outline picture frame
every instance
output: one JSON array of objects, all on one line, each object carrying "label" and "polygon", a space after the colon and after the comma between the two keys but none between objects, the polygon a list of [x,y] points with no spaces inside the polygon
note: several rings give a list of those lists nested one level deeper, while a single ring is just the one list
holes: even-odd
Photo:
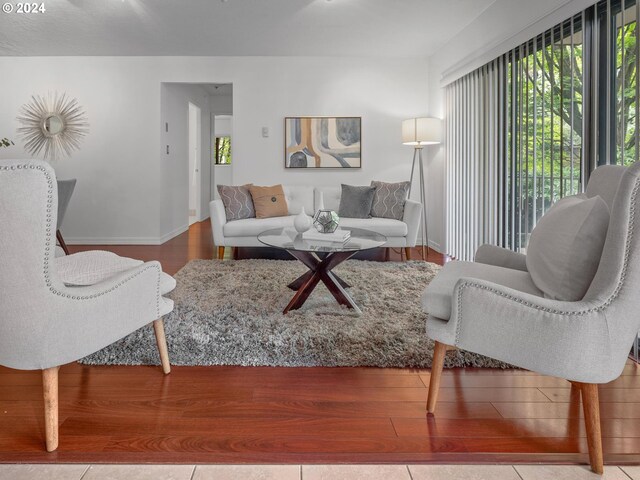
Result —
[{"label": "picture frame", "polygon": [[285,117],[285,168],[291,169],[358,168],[362,168],[362,117],[330,116],[304,116],[300,117]]}]

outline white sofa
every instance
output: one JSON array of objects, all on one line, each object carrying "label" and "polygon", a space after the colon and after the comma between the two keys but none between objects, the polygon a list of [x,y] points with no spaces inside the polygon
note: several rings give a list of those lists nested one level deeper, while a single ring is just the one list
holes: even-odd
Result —
[{"label": "white sofa", "polygon": [[[276,228],[293,227],[293,222],[295,215],[299,214],[303,205],[307,214],[312,215],[321,207],[339,212],[341,187],[283,186],[289,212],[289,216],[260,219],[254,218],[238,220],[227,222],[225,211],[222,201],[218,199],[210,202],[210,212],[214,245],[219,247],[219,259],[224,253],[224,247],[252,247],[265,246],[257,240],[258,235],[264,231]],[[376,232],[387,237],[386,247],[407,248],[416,246],[422,208],[420,203],[407,199],[405,206],[403,220],[380,218],[361,219],[357,218],[340,218],[340,226],[346,228],[361,228]]]}]

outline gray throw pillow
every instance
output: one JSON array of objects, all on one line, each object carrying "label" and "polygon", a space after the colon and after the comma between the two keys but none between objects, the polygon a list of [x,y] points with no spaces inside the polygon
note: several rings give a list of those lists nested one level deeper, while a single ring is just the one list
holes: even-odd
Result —
[{"label": "gray throw pillow", "polygon": [[218,185],[217,188],[225,209],[226,219],[230,221],[251,218],[255,218],[255,210],[251,194],[249,188],[253,184],[248,184],[241,186],[232,186]]},{"label": "gray throw pillow", "polygon": [[533,281],[538,288],[544,292],[545,297],[565,301],[578,301],[584,297],[597,271],[608,230],[610,216],[608,207],[601,197],[586,198],[580,194],[560,200],[544,215],[533,230],[527,247],[526,264]]},{"label": "gray throw pillow", "polygon": [[375,217],[402,220],[404,217],[404,208],[408,195],[410,185],[409,181],[394,183],[389,183],[377,181],[372,181],[371,186],[376,188],[371,211],[371,216]]},{"label": "gray throw pillow", "polygon": [[354,186],[342,184],[342,189],[338,215],[347,218],[371,218],[371,209],[375,192],[375,187],[363,186]]}]

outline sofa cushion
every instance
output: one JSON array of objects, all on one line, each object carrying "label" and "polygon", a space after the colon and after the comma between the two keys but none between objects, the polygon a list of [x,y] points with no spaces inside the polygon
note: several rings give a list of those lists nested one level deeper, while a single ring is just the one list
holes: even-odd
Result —
[{"label": "sofa cushion", "polygon": [[356,228],[368,230],[378,233],[387,237],[403,237],[407,235],[408,230],[407,224],[401,221],[392,219],[376,218],[365,219],[342,217],[340,217],[339,228]]},{"label": "sofa cushion", "polygon": [[302,207],[304,207],[306,214],[311,215],[315,214],[314,203],[314,191],[313,187],[305,186],[283,186],[286,201],[289,215],[296,215],[300,213]]},{"label": "sofa cushion", "polygon": [[253,201],[256,214],[256,218],[265,218],[285,216],[289,214],[284,192],[282,185],[266,186],[260,186],[250,185],[249,188]]},{"label": "sofa cushion", "polygon": [[462,278],[474,278],[488,281],[524,292],[539,296],[544,295],[536,286],[527,272],[490,265],[471,262],[454,261],[446,264],[426,288],[422,297],[422,304],[423,310],[432,316],[449,321],[451,315],[453,294],[456,283]]},{"label": "sofa cushion", "polygon": [[[315,190],[316,202],[315,209],[326,209],[333,210],[337,212],[339,210],[341,195],[341,187],[317,187]],[[323,199],[321,204],[320,199]]]},{"label": "sofa cushion", "polygon": [[293,227],[293,224],[295,216],[282,216],[280,217],[273,217],[261,219],[245,219],[227,223],[224,225],[223,230],[225,237],[256,237],[261,233],[267,230],[279,228]]},{"label": "sofa cushion", "polygon": [[341,184],[341,198],[338,213],[339,216],[343,217],[367,219],[371,217],[371,209],[375,192],[375,187],[365,186],[356,186]]},{"label": "sofa cushion", "polygon": [[527,248],[526,266],[537,287],[543,291],[548,298],[566,301],[577,301],[582,299],[591,284],[599,265],[609,225],[609,210],[604,200],[599,196],[585,199],[581,196],[571,196],[560,200],[542,217],[533,230]]},{"label": "sofa cushion", "polygon": [[234,221],[236,220],[255,217],[255,210],[250,190],[251,184],[236,186],[217,185],[217,189],[224,206],[226,219],[228,221]]},{"label": "sofa cushion", "polygon": [[372,217],[388,218],[402,220],[404,216],[404,206],[407,199],[410,186],[410,181],[391,183],[376,181],[372,181],[370,185],[376,187],[376,191],[374,197],[371,212]]}]

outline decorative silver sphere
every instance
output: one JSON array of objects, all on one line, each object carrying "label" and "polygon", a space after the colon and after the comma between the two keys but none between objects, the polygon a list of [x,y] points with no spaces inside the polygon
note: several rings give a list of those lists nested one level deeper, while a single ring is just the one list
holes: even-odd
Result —
[{"label": "decorative silver sphere", "polygon": [[321,209],[316,212],[313,221],[313,225],[316,230],[321,233],[333,233],[338,227],[340,220],[338,214],[334,211],[326,209]]}]

